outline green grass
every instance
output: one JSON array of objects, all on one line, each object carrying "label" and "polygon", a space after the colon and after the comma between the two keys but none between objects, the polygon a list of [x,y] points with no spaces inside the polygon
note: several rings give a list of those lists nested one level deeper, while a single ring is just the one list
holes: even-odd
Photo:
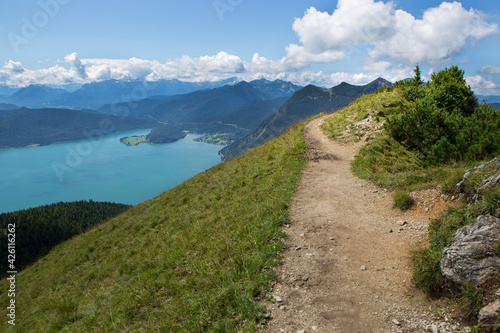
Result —
[{"label": "green grass", "polygon": [[[451,286],[445,284],[440,272],[439,262],[444,248],[450,244],[457,230],[473,222],[481,215],[492,215],[498,207],[500,200],[500,188],[496,187],[485,192],[483,196],[474,204],[461,203],[458,207],[450,207],[445,211],[436,219],[432,220],[429,226],[429,246],[415,250],[411,253],[412,260],[411,260],[414,271],[413,278],[413,282],[424,291],[439,292],[450,288]],[[478,303],[472,299],[463,309],[468,309],[466,315],[470,312],[478,309],[468,306]],[[476,295],[473,293],[468,292],[461,295],[462,301],[466,299],[468,295]]]},{"label": "green grass", "polygon": [[121,138],[120,141],[121,142],[128,146],[136,146],[142,143],[146,143],[147,141],[147,139],[145,135],[143,136],[134,136]]},{"label": "green grass", "polygon": [[395,206],[404,211],[408,210],[414,205],[415,201],[407,192],[403,191],[397,191],[394,196]]},{"label": "green grass", "polygon": [[[342,143],[358,141],[360,137],[364,136],[365,129],[361,126],[352,126],[355,122],[359,122],[371,115],[375,116],[379,121],[384,119],[388,115],[398,111],[404,102],[404,100],[396,90],[389,92],[383,92],[369,95],[365,95],[351,103],[351,104],[343,109],[336,112],[322,123],[320,127],[326,135]],[[347,126],[351,125],[349,133],[344,133]]]},{"label": "green grass", "polygon": [[[305,150],[301,127],[296,127],[287,134],[244,155],[217,166],[208,171],[149,201],[132,208],[120,216],[101,225],[54,248],[50,254],[17,275],[16,310],[16,327],[9,326],[4,319],[0,323],[0,331],[39,332],[157,332],[249,332],[268,317],[263,306],[265,295],[273,278],[273,267],[279,262],[285,236],[280,227],[288,221],[288,209],[306,163]],[[0,317],[6,318],[7,293],[2,292]],[[7,281],[0,281],[0,290],[8,290]]]}]

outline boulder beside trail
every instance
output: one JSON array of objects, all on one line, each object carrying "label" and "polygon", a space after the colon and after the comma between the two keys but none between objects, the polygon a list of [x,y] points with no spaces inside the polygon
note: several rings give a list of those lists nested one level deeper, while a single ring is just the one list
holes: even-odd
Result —
[{"label": "boulder beside trail", "polygon": [[500,219],[487,215],[489,216],[479,216],[475,222],[458,230],[451,244],[444,250],[440,264],[441,270],[444,277],[449,280],[459,284],[469,284],[480,285],[493,278],[498,278],[500,275],[500,258],[498,254],[498,249],[500,242]]},{"label": "boulder beside trail", "polygon": [[500,300],[496,300],[496,301],[489,304],[485,307],[479,312],[478,321],[483,324],[496,324],[500,322]]}]

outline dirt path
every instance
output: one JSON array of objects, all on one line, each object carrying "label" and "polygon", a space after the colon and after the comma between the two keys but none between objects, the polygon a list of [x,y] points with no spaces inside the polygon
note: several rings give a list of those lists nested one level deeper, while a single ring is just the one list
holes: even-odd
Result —
[{"label": "dirt path", "polygon": [[[306,139],[310,148],[310,161],[292,208],[291,224],[287,228],[287,249],[284,254],[284,264],[277,270],[277,279],[271,294],[277,301],[267,306],[272,318],[265,328],[270,332],[433,332],[460,332],[457,325],[444,319],[437,321],[426,311],[432,306],[424,294],[411,285],[408,264],[409,250],[419,241],[424,240],[429,218],[435,211],[424,206],[424,200],[413,213],[405,214],[393,207],[392,194],[352,175],[350,171],[350,163],[361,145],[341,146],[328,139],[317,127],[323,118],[319,118],[309,123],[305,130]],[[425,195],[437,196],[436,192]]]}]

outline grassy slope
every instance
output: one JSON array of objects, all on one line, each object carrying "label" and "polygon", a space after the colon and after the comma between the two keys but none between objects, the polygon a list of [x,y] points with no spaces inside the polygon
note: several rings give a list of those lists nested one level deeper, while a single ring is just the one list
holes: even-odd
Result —
[{"label": "grassy slope", "polygon": [[[373,181],[379,186],[391,189],[412,191],[414,190],[431,188],[442,185],[461,176],[470,165],[466,165],[458,163],[424,168],[416,155],[391,138],[383,131],[362,149],[352,165],[352,171],[356,176]],[[365,118],[370,114],[380,122],[385,121],[387,115],[400,112],[407,107],[407,103],[398,89],[390,92],[385,91],[370,95],[366,95],[353,102],[347,107],[335,113],[322,124],[321,129],[333,139],[341,143],[359,140],[363,135],[364,130],[363,126],[352,126],[357,122]],[[344,129],[349,126],[350,130],[345,133]]]},{"label": "grassy slope", "polygon": [[[284,235],[279,227],[288,221],[288,207],[306,162],[304,155],[305,145],[300,128],[295,128],[285,135],[240,157],[219,165],[150,201],[146,202],[99,226],[56,247],[49,255],[17,275],[17,313],[15,331],[26,332],[69,331],[73,332],[110,331],[164,331],[187,332],[224,331],[252,331],[256,323],[266,318],[260,303],[273,276],[272,268],[278,261]],[[14,329],[5,321],[8,299],[3,291],[0,298],[1,312],[0,331],[5,332]],[[0,284],[0,290],[9,290],[4,279]]]}]

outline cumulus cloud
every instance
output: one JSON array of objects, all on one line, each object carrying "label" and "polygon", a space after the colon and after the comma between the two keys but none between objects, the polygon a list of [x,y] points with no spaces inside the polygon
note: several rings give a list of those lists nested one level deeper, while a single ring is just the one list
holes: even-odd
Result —
[{"label": "cumulus cloud", "polygon": [[371,59],[369,59],[365,64],[363,68],[364,73],[365,72],[372,73],[382,73],[388,70],[392,65],[390,62],[386,61],[379,61],[377,62]]},{"label": "cumulus cloud", "polygon": [[500,66],[494,65],[486,65],[488,66],[483,66],[479,71],[479,73],[484,74],[500,74]]},{"label": "cumulus cloud", "polygon": [[490,24],[485,21],[483,15],[473,9],[466,11],[459,2],[448,3],[444,2],[438,7],[429,9],[424,12],[422,19],[417,19],[408,13],[398,9],[394,14],[395,34],[385,40],[376,41],[370,54],[376,58],[385,57],[407,64],[423,63],[432,64],[438,64],[449,60],[463,49],[468,40],[476,41],[499,32],[497,24]]},{"label": "cumulus cloud", "polygon": [[[303,17],[295,20],[293,27],[303,45],[295,45],[290,49],[296,51],[287,53],[290,58],[302,57],[301,62],[305,59],[311,63],[323,62],[325,58],[316,56],[330,52],[341,52],[347,49],[370,47],[369,55],[375,59],[385,58],[395,60],[411,66],[417,63],[438,64],[448,60],[461,51],[469,40],[477,41],[492,35],[499,33],[498,25],[488,23],[483,14],[473,9],[467,10],[458,2],[443,2],[439,7],[427,9],[424,13],[422,18],[418,19],[409,13],[402,10],[396,10],[392,2],[387,3],[371,0],[339,0],[336,10],[331,14],[319,11],[312,7],[306,11]],[[332,57],[330,63],[341,59]]]},{"label": "cumulus cloud", "polygon": [[472,90],[477,94],[482,95],[500,95],[500,83],[495,81],[485,79],[483,76],[478,75],[476,76],[472,76],[466,77],[467,84],[471,86]]},{"label": "cumulus cloud", "polygon": [[77,76],[83,79],[87,79],[87,75],[85,65],[83,65],[76,52],[75,52],[65,56],[64,60],[72,65],[72,69]]},{"label": "cumulus cloud", "polygon": [[339,0],[337,8],[331,15],[325,12],[321,12],[312,7],[308,9],[303,17],[296,19],[293,25],[293,29],[298,35],[305,49],[312,53],[322,53],[329,50],[340,50],[347,47],[355,46],[361,43],[368,43],[385,38],[393,33],[393,3],[374,2],[373,0]]},{"label": "cumulus cloud", "polygon": [[49,68],[33,70],[27,69],[19,62],[10,61],[0,68],[0,84],[18,87],[23,87],[32,84],[40,84],[57,85],[76,82],[74,77],[70,74],[68,70],[63,67],[57,65]]},{"label": "cumulus cloud", "polygon": [[0,84],[22,87],[33,83],[48,84],[83,83],[113,79],[118,80],[137,80],[156,81],[160,79],[178,79],[190,81],[215,81],[245,73],[247,64],[237,56],[220,51],[217,55],[209,55],[196,58],[186,56],[170,60],[164,63],[154,60],[145,60],[136,58],[124,59],[81,59],[77,53],[72,53],[65,56],[64,61],[70,65],[69,69],[58,65],[46,69],[28,70],[19,62],[10,61],[0,68]]}]

